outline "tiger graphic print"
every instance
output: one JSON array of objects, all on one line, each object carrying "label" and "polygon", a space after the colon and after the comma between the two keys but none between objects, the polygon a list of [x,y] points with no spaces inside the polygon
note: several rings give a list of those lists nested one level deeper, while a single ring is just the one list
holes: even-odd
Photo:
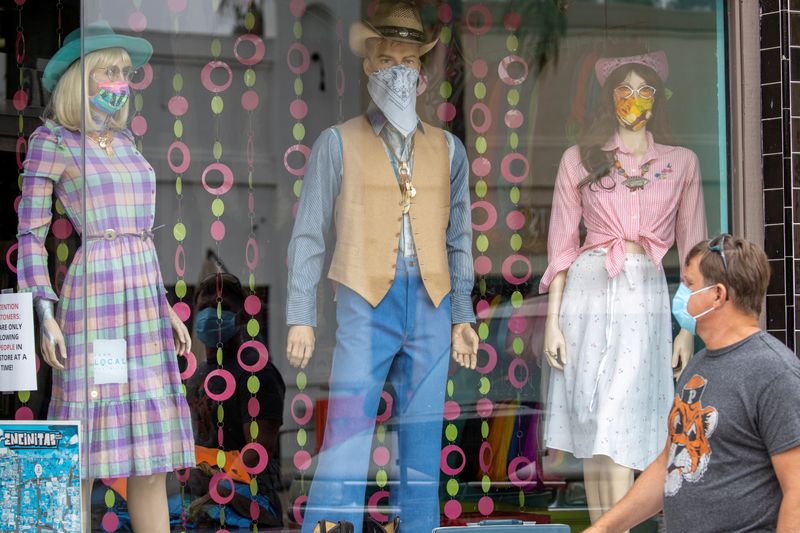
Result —
[{"label": "tiger graphic print", "polygon": [[671,445],[669,454],[665,487],[665,496],[673,496],[679,491],[684,481],[695,483],[701,480],[708,467],[712,455],[711,438],[718,424],[718,411],[713,407],[703,405],[701,399],[708,380],[695,373],[683,388],[680,395],[676,394],[673,407],[668,418]]}]

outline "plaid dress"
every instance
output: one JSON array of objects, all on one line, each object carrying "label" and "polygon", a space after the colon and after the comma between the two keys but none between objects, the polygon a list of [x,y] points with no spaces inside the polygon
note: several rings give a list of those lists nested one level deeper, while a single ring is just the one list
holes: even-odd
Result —
[{"label": "plaid dress", "polygon": [[[115,134],[113,141],[115,156],[111,157],[93,141],[86,139],[86,204],[82,206],[81,136],[49,121],[30,136],[23,175],[23,190],[18,210],[19,218],[18,281],[20,290],[32,292],[34,297],[58,301],[56,317],[66,340],[67,358],[64,371],[54,369],[49,419],[83,421],[83,449],[89,477],[114,478],[166,472],[194,465],[194,448],[190,416],[181,383],[163,283],[152,238],[121,234],[112,240],[96,238],[111,228],[119,234],[140,232],[152,229],[155,207],[155,173],[143,156],[138,152],[128,131]],[[63,205],[72,224],[82,236],[83,246],[76,252],[58,298],[51,286],[44,243],[50,224],[53,191]],[[128,383],[96,384],[94,380],[92,342],[99,339],[124,339],[127,344]],[[84,346],[84,318],[89,331]]]}]

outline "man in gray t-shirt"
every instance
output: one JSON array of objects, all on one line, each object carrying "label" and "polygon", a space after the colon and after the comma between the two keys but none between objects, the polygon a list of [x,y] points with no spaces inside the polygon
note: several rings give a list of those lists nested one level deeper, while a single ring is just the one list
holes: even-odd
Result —
[{"label": "man in gray t-shirt", "polygon": [[630,528],[663,509],[667,532],[800,532],[800,360],[777,339],[759,329],[758,319],[769,279],[769,265],[762,250],[748,241],[725,235],[698,244],[687,256],[684,281],[673,302],[673,314],[683,328],[697,333],[707,346],[691,360],[680,378],[668,420],[669,438],[661,455],[644,471],[628,494],[585,533],[617,532]]}]

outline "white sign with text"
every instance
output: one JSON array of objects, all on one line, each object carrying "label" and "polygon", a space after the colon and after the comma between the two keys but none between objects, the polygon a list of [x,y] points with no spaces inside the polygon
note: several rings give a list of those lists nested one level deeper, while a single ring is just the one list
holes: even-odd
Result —
[{"label": "white sign with text", "polygon": [[5,293],[0,295],[0,391],[37,391],[34,324],[33,319],[33,302],[31,293]]},{"label": "white sign with text", "polygon": [[128,382],[127,348],[125,339],[113,339],[109,340],[93,340],[94,374],[94,383],[97,385],[108,384],[122,384]]}]

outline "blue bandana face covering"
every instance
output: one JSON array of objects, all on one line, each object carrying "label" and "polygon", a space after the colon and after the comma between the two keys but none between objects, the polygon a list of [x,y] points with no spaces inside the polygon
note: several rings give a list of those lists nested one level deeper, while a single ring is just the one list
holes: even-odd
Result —
[{"label": "blue bandana face covering", "polygon": [[124,107],[128,100],[130,91],[128,82],[123,81],[103,81],[98,83],[98,91],[90,100],[93,105],[102,112],[112,115]]},{"label": "blue bandana face covering", "polygon": [[682,282],[673,299],[672,306],[672,313],[681,328],[685,329],[694,335],[696,327],[696,319],[701,317],[709,313],[715,309],[712,307],[701,313],[696,316],[692,316],[688,311],[688,304],[692,295],[705,291],[714,287],[716,285],[712,285],[693,292]]},{"label": "blue bandana face covering", "polygon": [[404,136],[409,135],[417,126],[416,101],[417,84],[419,77],[419,71],[402,65],[397,65],[392,67],[380,70],[369,75],[367,88],[372,100],[383,113],[392,125]]},{"label": "blue bandana face covering", "polygon": [[225,343],[233,337],[236,333],[235,318],[236,316],[234,312],[226,310],[222,310],[221,323],[218,321],[216,309],[208,307],[203,309],[197,313],[195,321],[195,328],[198,339],[207,346],[212,347],[217,346],[218,342]]}]

